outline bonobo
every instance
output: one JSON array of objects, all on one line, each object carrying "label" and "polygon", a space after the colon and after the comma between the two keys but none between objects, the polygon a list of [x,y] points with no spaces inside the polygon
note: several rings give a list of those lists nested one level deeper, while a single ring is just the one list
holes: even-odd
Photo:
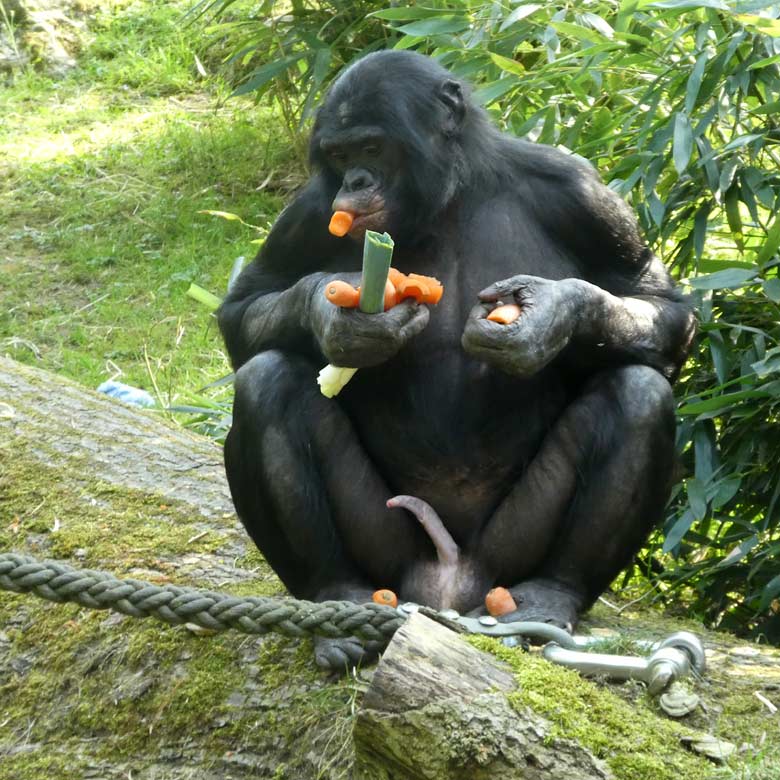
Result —
[{"label": "bonobo", "polygon": [[[500,133],[469,97],[469,88],[429,58],[409,52],[389,51],[366,55],[334,83],[316,117],[310,146],[311,179],[276,222],[259,254],[238,279],[219,311],[219,323],[236,372],[234,422],[225,447],[226,469],[236,510],[250,535],[292,594],[300,598],[368,601],[376,588],[392,588],[400,598],[463,611],[477,609],[495,584],[509,588],[519,608],[503,619],[545,620],[569,629],[631,559],[663,513],[674,456],[674,418],[671,386],[686,356],[694,327],[691,311],[674,289],[662,264],[642,242],[633,213],[582,159]],[[335,278],[359,284],[364,231],[389,231],[396,243],[393,265],[401,271],[436,276],[444,283],[444,296],[436,308],[407,301],[383,313],[370,315],[332,305],[323,290]],[[356,662],[375,651],[352,640],[319,640],[317,662],[332,669]],[[336,399],[325,399],[318,390],[316,373],[326,363],[362,369]],[[348,236],[338,239],[327,232],[333,209],[356,215]],[[509,325],[485,319],[499,303],[517,303],[523,313]]]}]

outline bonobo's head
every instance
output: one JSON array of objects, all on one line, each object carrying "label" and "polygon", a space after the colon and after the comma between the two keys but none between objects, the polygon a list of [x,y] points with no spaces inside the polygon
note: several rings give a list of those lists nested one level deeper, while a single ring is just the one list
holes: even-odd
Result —
[{"label": "bonobo's head", "polygon": [[390,232],[396,240],[409,240],[425,229],[455,196],[466,175],[466,159],[464,141],[484,119],[482,112],[470,103],[466,87],[433,60],[413,52],[385,51],[368,55],[347,69],[333,85],[317,115],[311,140],[310,155],[312,167],[324,176],[328,190],[333,196],[333,209],[351,212],[356,216],[349,236],[360,239],[367,229]]}]

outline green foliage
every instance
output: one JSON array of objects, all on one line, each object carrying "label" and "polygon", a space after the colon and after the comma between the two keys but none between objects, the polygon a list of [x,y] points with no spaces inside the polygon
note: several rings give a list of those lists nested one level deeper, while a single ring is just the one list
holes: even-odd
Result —
[{"label": "green foliage", "polygon": [[305,160],[305,142],[298,130],[310,118],[321,90],[333,75],[352,60],[372,50],[387,47],[389,39],[382,21],[370,15],[382,5],[372,0],[352,0],[346,3],[323,0],[294,0],[290,3],[267,0],[249,5],[241,0],[198,0],[191,12],[191,18],[213,18],[209,31],[213,45],[228,50],[225,60],[237,83],[234,95],[254,93],[256,97],[269,96],[276,100],[285,118],[290,140],[301,161]]},{"label": "green foliage", "polygon": [[733,628],[763,630],[780,637],[773,601],[780,593],[780,503],[778,407],[780,396],[780,282],[778,264],[780,193],[780,24],[777,4],[768,0],[600,0],[596,2],[492,3],[475,0],[426,1],[387,8],[384,3],[293,2],[291,7],[267,0],[252,14],[242,13],[235,0],[203,1],[198,8],[222,18],[229,8],[238,18],[215,27],[241,29],[242,39],[230,61],[248,66],[237,74],[238,93],[271,91],[288,106],[286,117],[295,131],[309,115],[317,94],[350,58],[377,47],[413,48],[429,54],[476,85],[475,96],[503,127],[519,136],[564,147],[593,161],[611,187],[632,202],[647,237],[679,278],[688,282],[702,323],[694,355],[681,378],[682,407],[678,443],[688,477],[678,487],[662,532],[652,541],[645,560],[663,561],[662,588],[684,585],[696,611]]},{"label": "green foliage", "polygon": [[[183,28],[182,18],[191,0],[163,3],[115,0],[85,18],[84,42],[76,67],[57,78],[32,68],[16,70],[0,90],[0,323],[0,353],[69,376],[93,388],[110,376],[151,391],[162,405],[192,403],[195,391],[230,371],[212,314],[185,294],[192,280],[216,294],[223,294],[232,263],[255,235],[240,223],[211,215],[230,208],[264,229],[280,209],[295,172],[276,116],[265,106],[215,105],[226,90],[219,84],[197,78],[193,28]],[[145,66],[149,77],[138,77]]]}]

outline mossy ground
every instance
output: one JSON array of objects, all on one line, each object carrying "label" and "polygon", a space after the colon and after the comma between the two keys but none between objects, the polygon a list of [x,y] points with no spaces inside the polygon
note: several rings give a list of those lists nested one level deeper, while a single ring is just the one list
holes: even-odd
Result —
[{"label": "mossy ground", "polygon": [[[3,780],[47,780],[56,776],[119,778],[146,773],[167,778],[346,777],[351,763],[351,732],[357,688],[355,679],[331,679],[314,666],[311,642],[275,637],[249,637],[234,632],[202,637],[186,629],[71,605],[54,605],[29,596],[0,591],[0,748]],[[84,474],[75,463],[71,472],[46,466],[0,447],[0,550],[11,549],[153,581],[216,587],[202,578],[212,560],[224,572],[237,548],[227,520],[206,522],[192,507],[134,490],[107,485]],[[236,594],[281,595],[283,588],[262,558],[240,546],[241,555],[231,562],[242,575],[220,589]]]},{"label": "mossy ground", "polygon": [[[780,775],[780,761],[766,745],[777,745],[780,734],[779,723],[753,693],[765,685],[770,688],[780,682],[776,656],[769,657],[770,675],[761,674],[768,666],[732,666],[728,651],[746,647],[729,635],[706,631],[696,622],[660,618],[647,610],[624,618],[618,627],[627,633],[609,647],[594,648],[600,652],[644,654],[634,640],[660,637],[683,629],[702,635],[707,643],[718,643],[719,648],[703,679],[689,678],[683,684],[701,697],[702,707],[679,721],[665,716],[656,699],[648,694],[643,685],[631,683],[615,684],[591,681],[568,669],[547,663],[537,652],[523,653],[504,647],[500,642],[484,637],[471,637],[470,643],[510,664],[516,676],[519,691],[510,695],[510,702],[519,709],[529,707],[552,722],[552,737],[575,739],[604,761],[618,780],[772,780]],[[720,768],[683,748],[680,737],[706,733],[737,745],[741,751]],[[588,618],[595,625],[616,627],[610,615],[598,606]]]}]

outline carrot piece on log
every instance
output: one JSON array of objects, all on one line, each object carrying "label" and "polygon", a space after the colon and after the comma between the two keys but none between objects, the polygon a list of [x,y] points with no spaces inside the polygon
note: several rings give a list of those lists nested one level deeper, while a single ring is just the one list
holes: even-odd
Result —
[{"label": "carrot piece on log", "polygon": [[485,600],[485,604],[488,612],[491,616],[498,617],[508,614],[516,610],[517,606],[510,592],[506,589],[502,587],[496,587],[489,591]]},{"label": "carrot piece on log", "polygon": [[382,589],[374,592],[372,596],[372,601],[375,603],[390,606],[394,608],[398,606],[398,600],[396,595],[393,591],[386,589]]}]

